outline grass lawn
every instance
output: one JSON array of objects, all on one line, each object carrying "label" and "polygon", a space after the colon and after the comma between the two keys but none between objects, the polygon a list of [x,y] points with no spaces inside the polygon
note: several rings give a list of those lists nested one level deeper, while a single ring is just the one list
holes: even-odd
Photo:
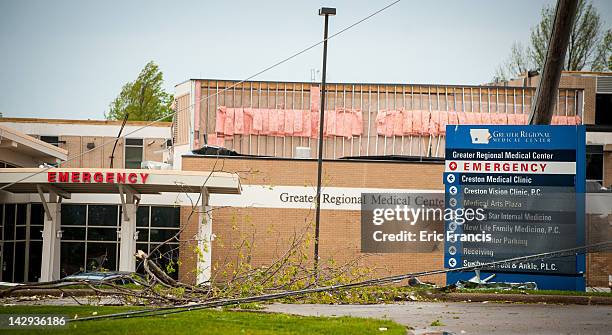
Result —
[{"label": "grass lawn", "polygon": [[[130,319],[70,322],[67,327],[53,330],[46,329],[14,330],[10,331],[0,330],[4,334],[68,334],[175,334],[179,333],[200,334],[406,334],[406,328],[392,321],[360,318],[339,317],[335,318],[325,317],[306,317],[267,313],[208,310],[201,310],[169,315]],[[99,315],[135,309],[134,307],[61,306],[60,306],[12,306],[8,307],[0,307],[0,314],[59,314],[68,315],[72,318],[76,313],[81,317],[90,316],[94,311]],[[386,331],[378,330],[384,327]]]}]

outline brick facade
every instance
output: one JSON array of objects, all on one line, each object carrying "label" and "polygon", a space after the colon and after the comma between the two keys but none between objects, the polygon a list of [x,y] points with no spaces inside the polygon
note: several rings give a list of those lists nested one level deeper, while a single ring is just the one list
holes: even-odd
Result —
[{"label": "brick facade", "polygon": [[[217,237],[212,246],[213,276],[219,280],[222,275],[219,270],[222,264],[237,261],[240,245],[244,253],[249,255],[252,266],[269,265],[286,251],[294,237],[304,233],[314,234],[314,211],[307,209],[273,208],[232,208],[216,208],[213,213],[213,232]],[[374,270],[373,275],[381,276],[437,269],[443,268],[443,250],[425,253],[364,254],[360,252],[360,211],[321,210],[320,250],[321,264],[333,259],[338,265],[358,259],[357,266]],[[445,166],[439,162],[429,162],[353,161],[331,160],[324,163],[324,185],[338,187],[421,189],[443,190],[442,175]],[[204,171],[213,169],[239,173],[243,185],[312,186],[316,184],[316,160],[306,160],[226,157],[218,159],[214,157],[185,157],[183,159],[183,170]],[[194,238],[197,230],[196,214],[181,235],[181,280],[194,283],[196,258],[194,251]],[[608,286],[608,276],[612,271],[612,253],[597,253],[587,256],[587,286]],[[445,276],[439,275],[423,279],[444,285]],[[606,178],[610,178],[611,154],[606,153]],[[181,213],[183,227],[191,208],[183,207]],[[245,252],[244,239],[254,244],[252,253]],[[306,253],[312,255],[313,245],[309,244]],[[593,224],[593,218],[589,218],[588,223]]]},{"label": "brick facade", "polygon": [[[314,234],[314,211],[309,209],[265,208],[217,208],[213,213],[213,232],[217,239],[212,243],[213,277],[222,275],[215,272],[215,266],[236,260],[239,255],[238,249],[244,238],[254,242],[250,260],[254,266],[268,265],[288,250],[293,237],[305,233]],[[373,275],[380,276],[443,268],[443,249],[427,253],[361,254],[360,249],[360,211],[322,210],[319,251],[322,265],[333,259],[338,265],[359,259],[358,266],[374,270]],[[324,178],[329,186],[340,187],[426,189],[443,190],[441,174],[445,166],[439,162],[413,163],[381,162],[349,162],[336,160],[324,163]],[[183,157],[183,170],[211,170],[216,161],[216,169],[240,173],[242,184],[255,184],[297,186],[311,186],[316,184],[316,160],[221,158]],[[191,269],[195,268],[195,258],[192,244],[184,243],[180,251],[182,266],[188,269],[180,271],[184,279],[193,282],[194,277]],[[191,239],[196,230],[195,225],[191,223],[183,233],[182,239]],[[424,279],[439,284],[444,284],[444,276],[434,276]],[[306,253],[312,255],[313,246],[309,243]],[[190,208],[183,208],[184,217],[190,212]]]}]

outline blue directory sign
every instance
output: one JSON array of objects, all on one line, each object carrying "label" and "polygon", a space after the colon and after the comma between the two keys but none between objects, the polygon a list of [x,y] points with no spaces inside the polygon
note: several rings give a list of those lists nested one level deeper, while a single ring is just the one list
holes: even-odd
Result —
[{"label": "blue directory sign", "polygon": [[[450,269],[483,264],[510,258],[555,251],[584,245],[585,139],[585,126],[480,126],[446,126],[446,155],[444,179],[445,189],[445,205],[449,208],[466,210],[470,208],[481,211],[481,219],[463,223],[451,218],[444,221],[447,236],[474,236],[474,238],[445,239],[445,267]],[[576,255],[500,265],[482,270],[483,274],[495,273],[494,281],[517,282],[534,281],[543,289],[585,290],[585,255]],[[467,280],[475,273],[453,272],[447,275],[447,283],[454,283],[460,279]]]}]

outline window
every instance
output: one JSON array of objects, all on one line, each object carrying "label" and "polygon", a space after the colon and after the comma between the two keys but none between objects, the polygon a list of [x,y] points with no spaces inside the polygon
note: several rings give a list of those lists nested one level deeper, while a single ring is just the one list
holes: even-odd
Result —
[{"label": "window", "polygon": [[64,204],[61,211],[62,219],[61,257],[60,267],[61,277],[66,276],[85,270],[107,270],[114,271],[118,269],[119,241],[118,237],[119,221],[119,205],[80,205]]},{"label": "window", "polygon": [[[174,279],[178,279],[178,267],[179,241],[177,235],[180,230],[180,209],[176,207],[140,206],[137,213],[137,224],[138,238],[137,249],[141,250],[155,258],[161,267]],[[142,261],[138,261],[137,266],[137,272],[144,273]],[[160,244],[168,240],[169,242],[160,247]]]},{"label": "window", "polygon": [[594,182],[598,182],[603,187],[603,145],[587,145],[586,162],[586,177],[587,181]]},{"label": "window", "polygon": [[5,204],[1,205],[4,216],[0,216],[1,227],[3,232],[2,265],[2,269],[1,280],[11,282],[25,282],[26,260],[25,258],[27,246],[27,232],[28,218],[27,214],[28,204]]},{"label": "window", "polygon": [[612,94],[597,94],[596,97],[595,125],[603,125],[612,126]]},{"label": "window", "polygon": [[18,167],[14,165],[3,161],[0,161],[0,168],[16,168]]},{"label": "window", "polygon": [[125,168],[132,169],[141,169],[141,163],[143,160],[143,139],[126,139],[125,146]]},{"label": "window", "polygon": [[60,143],[65,143],[62,141],[60,141],[58,136],[40,136],[40,140],[49,144],[51,144],[58,147],[60,146]]},{"label": "window", "polygon": [[[61,277],[88,270],[118,270],[120,243],[119,234],[121,218],[121,206],[115,205],[62,204],[61,209],[60,270]],[[42,232],[45,218],[44,207],[40,204],[0,204],[0,281],[17,282],[37,282],[40,277],[42,250]],[[160,266],[174,278],[178,278],[178,260],[179,246],[178,239],[173,237],[180,231],[179,207],[170,207],[138,206],[136,222],[138,234],[137,249],[153,255]],[[137,262],[137,271],[143,272],[142,263]],[[159,245],[168,239],[172,240],[164,246]],[[159,246],[158,251],[153,250]]]},{"label": "window", "polygon": [[29,245],[29,260],[27,272],[27,281],[32,282],[38,282],[40,277],[42,256],[42,234],[45,214],[42,204],[31,204],[30,210]]}]

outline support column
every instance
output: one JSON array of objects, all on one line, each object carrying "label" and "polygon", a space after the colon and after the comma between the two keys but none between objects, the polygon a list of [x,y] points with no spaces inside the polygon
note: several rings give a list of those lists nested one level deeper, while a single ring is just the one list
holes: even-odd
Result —
[{"label": "support column", "polygon": [[203,187],[201,199],[202,199],[199,213],[198,222],[198,247],[199,251],[197,261],[197,275],[196,284],[198,285],[209,281],[211,277],[212,259],[212,215],[211,208],[208,204],[209,195],[207,189]]},{"label": "support column", "polygon": [[136,217],[138,205],[140,198],[138,194],[132,189],[127,186],[118,184],[121,198],[122,209],[120,233],[119,271],[135,272],[136,268],[136,260],[135,255],[136,251],[136,242],[137,238],[136,233]]},{"label": "support column", "polygon": [[50,193],[49,196],[49,201],[44,200],[44,196],[41,191],[40,193],[45,210],[43,234],[41,266],[41,275],[39,281],[44,282],[52,281],[60,279],[60,265],[61,215],[61,203],[57,195]]}]

